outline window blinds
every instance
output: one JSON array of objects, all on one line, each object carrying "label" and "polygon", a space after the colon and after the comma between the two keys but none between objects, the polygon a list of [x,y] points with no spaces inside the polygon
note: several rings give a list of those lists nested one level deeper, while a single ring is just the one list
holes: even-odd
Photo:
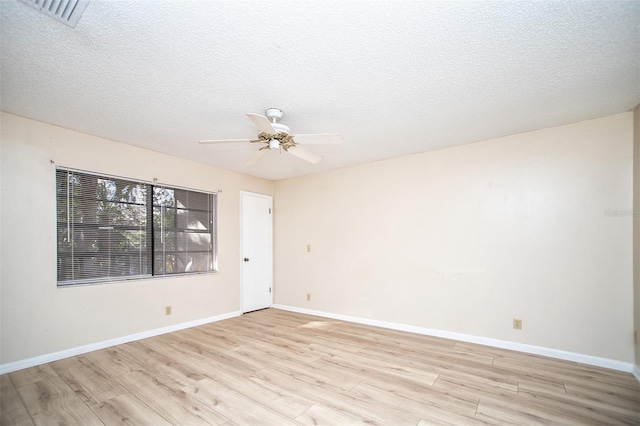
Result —
[{"label": "window blinds", "polygon": [[180,188],[154,185],[149,183],[59,168],[56,172],[57,196],[57,241],[58,285],[66,285],[123,279],[191,273],[211,272],[216,270],[215,230],[216,194]]},{"label": "window blinds", "polygon": [[214,194],[181,189],[153,186],[153,219],[154,275],[165,275],[188,272],[204,272],[214,270],[214,241],[213,236],[214,222]]},{"label": "window blinds", "polygon": [[151,191],[146,183],[59,169],[57,173],[57,209],[58,281],[60,285],[102,280],[143,277],[151,274],[150,222],[147,207]]}]

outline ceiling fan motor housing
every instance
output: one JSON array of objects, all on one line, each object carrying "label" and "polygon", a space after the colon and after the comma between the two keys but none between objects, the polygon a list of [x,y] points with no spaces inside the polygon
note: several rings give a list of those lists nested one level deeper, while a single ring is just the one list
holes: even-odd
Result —
[{"label": "ceiling fan motor housing", "polygon": [[[281,132],[288,134],[290,134],[290,128],[283,124],[276,122],[283,117],[284,113],[281,109],[277,108],[269,108],[265,110],[265,115],[271,122],[270,124],[276,133]],[[274,147],[270,149],[275,149]]]},{"label": "ceiling fan motor housing", "polygon": [[265,111],[265,115],[270,121],[275,122],[275,121],[280,119],[283,117],[284,113],[281,109],[277,108],[267,108]]}]

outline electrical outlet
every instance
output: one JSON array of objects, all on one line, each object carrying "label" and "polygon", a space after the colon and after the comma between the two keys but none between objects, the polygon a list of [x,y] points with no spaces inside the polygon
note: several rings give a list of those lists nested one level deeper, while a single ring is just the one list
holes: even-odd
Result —
[{"label": "electrical outlet", "polygon": [[308,301],[310,301],[311,295],[308,293],[307,292],[306,299]]},{"label": "electrical outlet", "polygon": [[307,252],[311,252],[311,245],[309,244],[307,244],[306,249]]},{"label": "electrical outlet", "polygon": [[522,320],[520,319],[513,319],[513,327],[514,329],[521,330],[522,328]]},{"label": "electrical outlet", "polygon": [[172,314],[172,307],[170,306],[166,306],[165,309],[165,315],[167,315],[167,316]]}]

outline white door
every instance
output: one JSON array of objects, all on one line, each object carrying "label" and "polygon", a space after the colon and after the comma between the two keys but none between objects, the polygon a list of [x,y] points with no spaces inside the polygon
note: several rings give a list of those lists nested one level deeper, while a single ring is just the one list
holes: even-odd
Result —
[{"label": "white door", "polygon": [[272,303],[272,280],[273,272],[272,267],[273,263],[272,254],[272,197],[265,195],[241,191],[240,197],[241,223],[241,289],[242,313],[269,307]]}]

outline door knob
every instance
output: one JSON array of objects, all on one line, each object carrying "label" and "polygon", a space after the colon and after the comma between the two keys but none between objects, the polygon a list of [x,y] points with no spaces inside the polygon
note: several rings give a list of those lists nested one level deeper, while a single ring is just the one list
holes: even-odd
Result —
[{"label": "door knob", "polygon": [[250,259],[245,257],[244,260],[244,262],[248,262],[249,260]]}]

